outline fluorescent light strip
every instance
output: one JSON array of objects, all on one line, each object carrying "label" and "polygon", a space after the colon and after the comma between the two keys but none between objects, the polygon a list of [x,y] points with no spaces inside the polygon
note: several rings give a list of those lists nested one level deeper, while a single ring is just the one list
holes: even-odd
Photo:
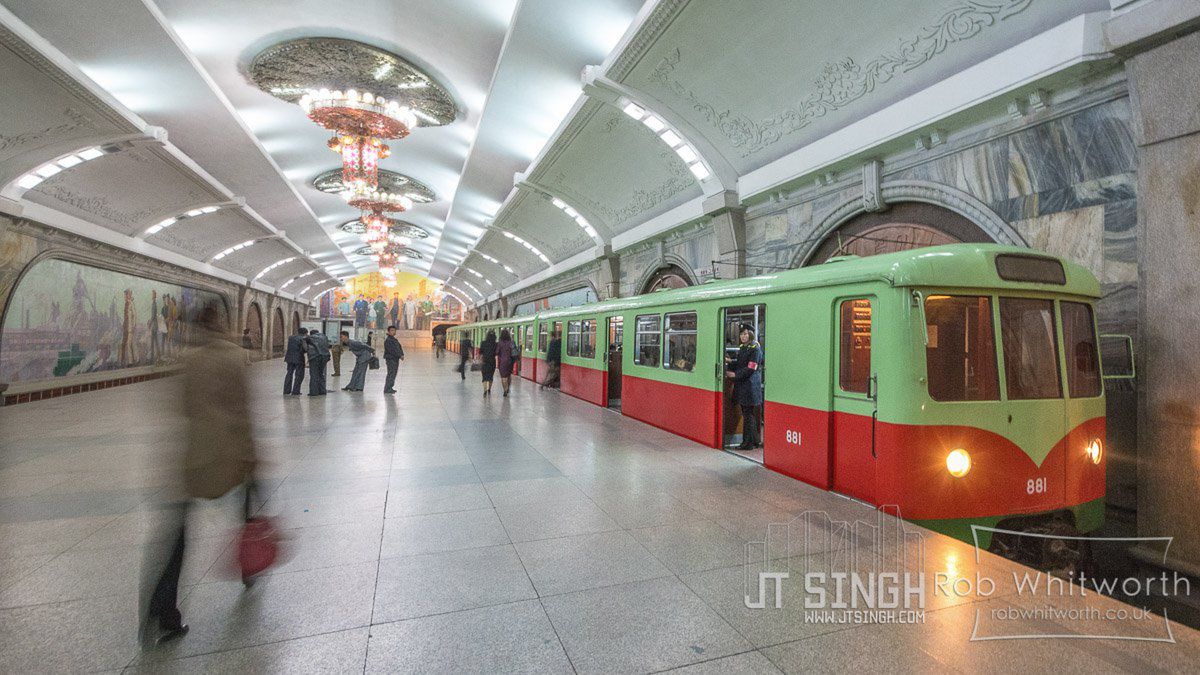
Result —
[{"label": "fluorescent light strip", "polygon": [[314,274],[318,270],[311,270],[301,274],[291,279],[280,287],[279,286],[279,290],[282,290],[296,281],[300,279]]},{"label": "fluorescent light strip", "polygon": [[92,147],[76,153],[67,155],[56,160],[42,165],[24,175],[16,181],[17,185],[24,190],[33,189],[46,179],[58,174],[65,169],[69,169],[107,154],[104,150],[98,147]]},{"label": "fluorescent light strip", "polygon": [[493,283],[482,274],[479,272],[471,268],[464,267],[465,270],[470,273],[474,276],[486,282],[489,286],[493,286]]},{"label": "fluorescent light strip", "polygon": [[552,264],[548,257],[544,255],[541,251],[531,244],[514,233],[507,231],[502,231],[504,236],[517,242],[533,253],[548,266]]},{"label": "fluorescent light strip", "polygon": [[633,102],[627,102],[622,110],[630,117],[641,122],[654,133],[665,143],[674,150],[692,173],[701,182],[711,177],[711,171],[700,158],[694,147],[685,141],[681,135],[669,127],[662,119]]},{"label": "fluorescent light strip", "polygon": [[553,205],[561,210],[574,220],[590,238],[595,238],[598,236],[596,231],[590,224],[585,217],[578,213],[578,211],[562,200],[556,197],[552,197],[551,201]]},{"label": "fluorescent light strip", "polygon": [[254,245],[258,240],[249,240],[233,246],[232,246],[221,252],[213,257],[212,261],[220,260],[234,252]]},{"label": "fluorescent light strip", "polygon": [[283,265],[291,262],[297,259],[297,256],[293,256],[279,261],[270,265],[255,276],[254,279],[257,280],[261,278],[271,271]]},{"label": "fluorescent light strip", "polygon": [[153,235],[163,230],[184,219],[197,217],[201,215],[206,215],[217,211],[221,207],[213,205],[203,207],[190,210],[182,215],[170,217],[150,227],[144,232],[144,236],[148,236]]},{"label": "fluorescent light strip", "polygon": [[507,272],[515,276],[519,276],[514,270],[505,264],[500,262],[499,260],[485,253],[478,251],[475,252],[485,259],[503,268]]}]

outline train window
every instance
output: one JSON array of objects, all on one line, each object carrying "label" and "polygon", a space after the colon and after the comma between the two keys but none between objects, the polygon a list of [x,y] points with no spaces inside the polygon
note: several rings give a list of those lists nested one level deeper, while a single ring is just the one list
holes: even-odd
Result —
[{"label": "train window", "polygon": [[534,325],[530,324],[525,327],[523,349],[527,352],[532,352],[534,348],[533,345]]},{"label": "train window", "polygon": [[926,352],[928,388],[931,398],[940,401],[999,400],[999,385],[994,338],[994,329],[991,298],[987,297],[932,295],[925,300],[926,333],[929,337]]},{"label": "train window", "polygon": [[1047,257],[1023,254],[1001,254],[996,257],[995,262],[998,274],[1002,279],[1010,281],[1042,283],[1060,285],[1065,285],[1066,281],[1064,268],[1059,260]]},{"label": "train window", "polygon": [[1000,320],[1008,399],[1015,400],[1060,398],[1062,394],[1058,363],[1058,353],[1053,302],[1049,300],[1010,297],[1000,299]]},{"label": "train window", "polygon": [[692,372],[696,361],[697,339],[697,315],[694,311],[684,313],[674,313],[666,315],[666,341],[663,367],[669,369]]},{"label": "train window", "polygon": [[547,352],[548,324],[544,322],[540,322],[539,325],[538,352],[544,354]]},{"label": "train window", "polygon": [[595,358],[596,348],[596,320],[584,320],[581,322],[580,349],[580,357],[590,359]]},{"label": "train window", "polygon": [[1097,343],[1095,334],[1092,308],[1087,304],[1075,302],[1061,302],[1061,314],[1063,326],[1064,348],[1066,352],[1066,366],[1068,389],[1071,398],[1083,398],[1099,396],[1101,392],[1101,375],[1099,367]]},{"label": "train window", "polygon": [[635,348],[634,360],[635,364],[657,367],[660,363],[661,315],[644,315],[636,317]]},{"label": "train window", "polygon": [[839,368],[839,384],[842,391],[867,394],[871,372],[871,332],[872,310],[870,300],[864,299],[842,301],[841,306]]},{"label": "train window", "polygon": [[567,356],[580,357],[581,330],[581,321],[569,321],[567,335],[567,352]]}]

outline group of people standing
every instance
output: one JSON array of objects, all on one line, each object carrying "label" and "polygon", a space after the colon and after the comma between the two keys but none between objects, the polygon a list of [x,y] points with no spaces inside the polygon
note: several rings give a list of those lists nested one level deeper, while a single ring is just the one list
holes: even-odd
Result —
[{"label": "group of people standing", "polygon": [[[327,394],[326,383],[326,366],[332,359],[334,367],[333,376],[340,376],[340,361],[343,351],[350,351],[355,360],[350,380],[342,391],[359,392],[364,390],[367,370],[378,366],[375,349],[367,342],[351,339],[348,331],[340,332],[339,339],[331,346],[325,335],[319,331],[302,328],[288,340],[284,358],[287,369],[284,382],[284,395],[299,396],[307,365],[309,380],[309,396],[319,396]],[[397,326],[389,326],[384,343],[384,360],[387,365],[384,393],[397,393],[394,387],[400,361],[404,360],[404,350],[396,336]]]},{"label": "group of people standing", "polygon": [[[496,372],[499,370],[504,398],[510,395],[512,375],[519,367],[521,355],[521,346],[514,340],[507,329],[502,329],[498,339],[494,330],[489,330],[479,348],[479,369],[481,373],[484,396],[490,396]],[[547,357],[548,370],[542,388],[559,386],[561,360],[561,340],[558,332],[554,332],[548,346]],[[475,345],[469,337],[464,336],[460,342],[460,362],[457,371],[465,382],[469,364],[474,356]]]}]

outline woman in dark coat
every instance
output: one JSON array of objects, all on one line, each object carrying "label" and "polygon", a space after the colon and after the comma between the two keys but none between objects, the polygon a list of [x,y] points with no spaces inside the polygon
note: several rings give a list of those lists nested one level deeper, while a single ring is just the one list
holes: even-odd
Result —
[{"label": "woman in dark coat", "polygon": [[496,367],[498,345],[495,332],[489,330],[479,348],[481,367],[482,380],[484,388],[484,396],[490,395],[493,380]]},{"label": "woman in dark coat", "polygon": [[511,379],[514,368],[514,344],[508,330],[504,328],[501,332],[498,348],[498,367],[501,379],[504,397],[508,397],[511,385]]},{"label": "woman in dark coat", "polygon": [[734,381],[734,395],[741,409],[743,420],[743,441],[737,448],[745,451],[760,447],[762,442],[759,436],[759,419],[760,409],[763,404],[763,383],[762,378],[763,350],[756,340],[752,327],[747,324],[741,324],[739,334],[740,344],[736,359],[726,357],[727,369],[726,376]]}]

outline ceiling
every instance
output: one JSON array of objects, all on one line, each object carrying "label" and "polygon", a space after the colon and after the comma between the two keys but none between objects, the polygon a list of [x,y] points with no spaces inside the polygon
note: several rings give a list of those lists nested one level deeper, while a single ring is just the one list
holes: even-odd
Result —
[{"label": "ceiling", "polygon": [[[738,198],[739,178],[796,153],[837,131],[1078,15],[1107,8],[1109,0],[852,0],[834,5],[807,0],[463,0],[306,0],[246,2],[242,0],[0,0],[27,46],[66,57],[57,74],[30,64],[29,50],[10,44],[4,58],[1,137],[26,137],[40,130],[48,136],[37,151],[0,147],[0,160],[27,169],[95,138],[125,138],[108,154],[46,180],[19,198],[232,274],[252,278],[271,264],[295,257],[258,278],[258,283],[283,285],[308,269],[331,281],[374,269],[357,236],[341,227],[359,214],[340,199],[313,186],[315,177],[339,165],[325,144],[330,134],[307,119],[302,109],[255,86],[247,72],[256,55],[281,42],[303,38],[342,38],[394,53],[446,89],[459,111],[450,124],[417,126],[380,165],[427,187],[434,197],[399,216],[430,234],[411,245],[421,256],[405,268],[450,283],[473,302],[635,236],[647,222],[703,214],[698,204],[724,192]],[[206,204],[221,207],[146,235],[147,226]],[[167,141],[139,139],[147,124],[167,130]],[[258,243],[213,260],[218,252],[251,239]],[[632,101],[645,109],[638,120],[622,111]]]}]

